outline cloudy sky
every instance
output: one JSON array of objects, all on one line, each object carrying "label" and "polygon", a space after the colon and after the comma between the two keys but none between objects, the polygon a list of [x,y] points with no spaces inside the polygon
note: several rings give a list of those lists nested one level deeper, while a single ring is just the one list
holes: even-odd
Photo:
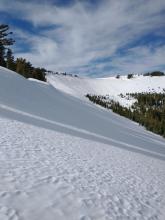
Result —
[{"label": "cloudy sky", "polygon": [[44,67],[50,70],[59,71],[65,71],[69,73],[75,73],[83,75],[98,76],[133,73],[141,73],[154,70],[165,70],[165,0],[27,0],[0,0],[0,15],[1,23],[9,24],[16,42],[13,49],[15,53],[15,57],[22,57],[26,58],[35,66]]}]

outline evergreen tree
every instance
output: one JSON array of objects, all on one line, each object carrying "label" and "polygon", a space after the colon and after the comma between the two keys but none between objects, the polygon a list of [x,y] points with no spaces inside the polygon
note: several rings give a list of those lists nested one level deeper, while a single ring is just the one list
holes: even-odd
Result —
[{"label": "evergreen tree", "polygon": [[4,60],[5,56],[5,48],[2,44],[0,40],[0,66],[5,66],[5,58]]},{"label": "evergreen tree", "polygon": [[127,77],[129,79],[133,78],[133,74],[128,74]]},{"label": "evergreen tree", "polygon": [[106,108],[111,108],[113,112],[119,113],[118,114],[133,120],[144,126],[149,130],[153,132],[161,135],[165,137],[165,94],[161,93],[135,93],[133,94],[126,94],[133,97],[137,100],[130,108],[129,108],[121,106],[119,103],[109,99],[103,96],[99,96],[87,94],[86,97],[91,101]]},{"label": "evergreen tree", "polygon": [[36,79],[38,79],[42,81],[46,81],[45,74],[45,70],[42,68],[34,68],[33,70],[32,77]]},{"label": "evergreen tree", "polygon": [[25,76],[25,66],[26,60],[22,58],[17,58],[16,63],[16,72],[24,76]]},{"label": "evergreen tree", "polygon": [[9,49],[7,50],[6,59],[6,66],[7,68],[13,70],[14,72],[16,67],[15,66],[14,57],[11,49]]},{"label": "evergreen tree", "polygon": [[26,78],[34,78],[39,80],[46,81],[45,74],[46,70],[43,68],[37,68],[33,67],[31,63],[22,58],[17,58],[16,63],[16,72],[22,75]]},{"label": "evergreen tree", "polygon": [[13,45],[14,41],[12,38],[8,38],[8,35],[12,34],[12,32],[8,32],[9,28],[9,26],[5,24],[1,24],[0,27],[0,65],[5,66],[6,62],[5,64],[5,60],[6,50],[8,46]]}]

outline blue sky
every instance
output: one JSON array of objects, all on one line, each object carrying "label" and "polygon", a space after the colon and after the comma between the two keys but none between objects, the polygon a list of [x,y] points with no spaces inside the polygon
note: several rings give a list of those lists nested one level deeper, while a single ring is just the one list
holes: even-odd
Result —
[{"label": "blue sky", "polygon": [[155,70],[161,70],[165,72],[165,1],[163,0],[76,0],[31,0],[27,1],[21,0],[0,0],[0,7],[1,23],[8,23],[13,33],[13,37],[17,40],[13,48],[16,57],[23,57],[30,61],[35,66],[44,67],[50,70],[58,71],[62,71],[84,75],[99,76],[134,73],[142,73]]}]

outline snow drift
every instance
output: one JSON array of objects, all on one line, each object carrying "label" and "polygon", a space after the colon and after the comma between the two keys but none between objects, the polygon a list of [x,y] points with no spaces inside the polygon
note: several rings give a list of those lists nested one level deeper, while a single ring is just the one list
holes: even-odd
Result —
[{"label": "snow drift", "polygon": [[164,139],[147,131],[143,128],[136,124],[109,111],[94,106],[88,102],[82,101],[57,90],[49,84],[43,83],[39,83],[36,81],[29,81],[17,74],[11,71],[5,69],[1,69],[0,74],[1,79],[0,82],[0,113],[2,115],[43,127],[49,128],[82,137],[100,141],[104,143],[112,144],[118,147],[123,147],[126,149],[145,153],[160,157],[164,156],[165,152],[164,143]]},{"label": "snow drift", "polygon": [[[60,219],[64,220],[113,219],[164,219],[165,190],[165,143],[164,138],[147,131],[142,127],[130,121],[111,112],[96,106],[81,97],[87,86],[84,82],[80,85],[73,81],[68,84],[69,78],[56,80],[52,79],[46,83],[42,83],[35,80],[28,80],[17,74],[4,68],[0,67],[0,190],[0,219],[5,220],[15,219],[20,220],[49,220]],[[70,89],[72,95],[65,93]],[[96,88],[93,83],[93,90]]]}]

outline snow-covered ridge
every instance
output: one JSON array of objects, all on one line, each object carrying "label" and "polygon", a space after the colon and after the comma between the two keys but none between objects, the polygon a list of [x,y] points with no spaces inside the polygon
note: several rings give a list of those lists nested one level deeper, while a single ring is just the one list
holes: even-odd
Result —
[{"label": "snow-covered ridge", "polygon": [[109,95],[110,98],[116,101],[118,101],[123,105],[130,105],[135,100],[128,100],[127,98],[123,98],[119,95],[121,94],[125,95],[127,93],[131,93],[152,92],[150,93],[157,92],[165,92],[165,76],[150,77],[150,76],[135,75],[134,78],[128,79],[127,76],[120,76],[119,80],[115,77],[101,78],[92,79],[94,78],[76,78],[67,76],[51,75],[47,75],[47,78],[48,82],[56,88],[62,91],[70,94],[76,97],[83,98],[87,93],[99,95]]},{"label": "snow-covered ridge", "polygon": [[[165,199],[165,140],[159,136],[147,131],[142,127],[124,118],[81,99],[85,90],[81,91],[84,82],[89,83],[89,88],[94,91],[88,79],[73,78],[79,81],[80,86],[69,77],[68,84],[61,78],[54,80],[50,83],[41,83],[35,80],[28,80],[16,73],[0,67],[0,220],[55,220],[106,220],[127,219],[148,220],[152,219],[165,220],[165,215],[164,211]],[[71,95],[73,91],[73,96],[66,93],[67,89]],[[103,80],[95,79],[95,83]]]},{"label": "snow-covered ridge", "polygon": [[[161,153],[165,150],[159,144],[164,145],[164,140],[156,135],[147,132],[143,136],[144,128],[140,127],[136,124],[111,112],[99,108],[91,103],[76,98],[58,90],[53,87],[52,84],[46,83],[39,83],[36,81],[32,81],[28,80],[16,73],[1,67],[0,72],[0,114],[9,117],[31,123],[35,125],[43,126],[47,128],[51,128],[68,133],[80,136],[86,136],[95,140],[95,136],[98,136],[105,143],[120,145],[128,148],[132,146],[136,149],[150,151],[149,147],[153,146],[153,151],[150,153]],[[70,89],[76,94],[77,83],[69,82],[72,86]],[[58,88],[61,84],[57,81],[53,81]],[[145,145],[144,140],[149,141],[150,145]],[[157,148],[155,150],[155,144],[158,144]],[[87,83],[91,80],[85,79]],[[96,79],[95,82],[100,81],[100,79]],[[69,83],[65,85],[69,88]],[[89,132],[85,135],[84,131]],[[158,138],[159,142],[155,142]],[[81,79],[78,79],[80,83]],[[93,137],[92,134],[96,134]],[[60,78],[63,82],[65,81]],[[80,84],[82,85],[84,81]]]}]

